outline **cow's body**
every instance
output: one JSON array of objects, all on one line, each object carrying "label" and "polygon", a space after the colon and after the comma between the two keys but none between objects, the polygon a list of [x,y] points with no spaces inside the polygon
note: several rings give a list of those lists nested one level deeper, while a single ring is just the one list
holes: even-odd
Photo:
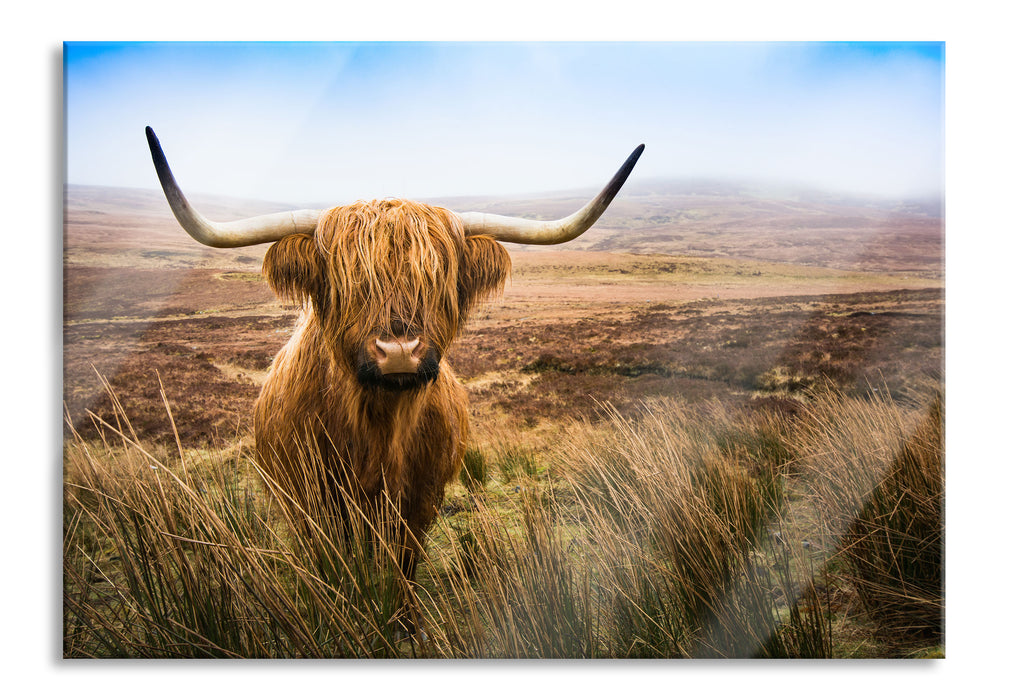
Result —
[{"label": "cow's body", "polygon": [[[358,494],[363,504],[378,505],[386,492],[412,531],[402,561],[405,577],[412,579],[416,562],[413,546],[421,545],[444,497],[446,484],[458,474],[468,432],[467,393],[444,362],[438,377],[428,385],[410,393],[390,396],[375,395],[376,390],[362,390],[348,372],[324,360],[326,352],[317,321],[310,312],[302,319],[293,337],[277,356],[254,408],[257,456],[264,471],[298,501],[299,507],[316,516],[321,506],[339,506],[342,490]],[[320,493],[305,493],[305,470],[316,456],[329,477],[328,483],[309,482],[320,489]]]}]

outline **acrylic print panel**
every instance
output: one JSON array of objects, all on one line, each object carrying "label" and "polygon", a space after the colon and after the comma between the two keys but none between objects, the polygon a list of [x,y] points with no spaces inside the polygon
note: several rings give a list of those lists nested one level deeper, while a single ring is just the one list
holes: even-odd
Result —
[{"label": "acrylic print panel", "polygon": [[[69,43],[64,45],[66,152],[64,255],[64,657],[819,658],[944,657],[944,46],[939,43]],[[210,248],[187,234],[162,190],[144,129],[151,126],[189,203],[213,223],[308,209],[310,224],[236,248]],[[464,235],[464,224],[489,214],[533,223],[561,220],[590,202],[642,142],[646,149],[599,220],[571,241],[532,245]]]}]

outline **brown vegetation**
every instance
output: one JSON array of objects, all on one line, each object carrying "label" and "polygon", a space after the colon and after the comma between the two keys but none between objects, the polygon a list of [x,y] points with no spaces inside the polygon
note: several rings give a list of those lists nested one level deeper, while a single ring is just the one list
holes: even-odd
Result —
[{"label": "brown vegetation", "polygon": [[[784,219],[748,220],[744,238],[717,231],[706,257],[688,257],[673,245],[698,240],[687,219],[648,205],[634,216],[654,217],[656,253],[639,223],[632,226],[641,255],[613,251],[612,230],[583,250],[528,251],[511,247],[515,270],[501,300],[477,310],[447,356],[469,393],[474,431],[463,486],[452,487],[422,580],[425,610],[443,623],[431,628],[431,645],[405,653],[432,656],[773,655],[905,655],[941,643],[942,625],[942,406],[926,411],[944,377],[942,233],[934,217],[914,211],[890,229],[882,213],[875,220],[885,233],[856,241],[869,259],[852,258],[853,236],[874,213],[863,209],[833,227],[798,216],[795,230],[773,231]],[[358,598],[348,600],[298,549],[262,510],[266,498],[243,451],[252,444],[252,408],[269,364],[294,331],[296,311],[275,299],[260,271],[264,249],[203,252],[172,224],[168,212],[132,215],[136,192],[106,200],[77,192],[68,206],[64,277],[64,390],[68,419],[68,563],[68,589],[80,594],[68,621],[68,655],[171,655],[176,639],[200,628],[203,609],[181,602],[176,617],[146,621],[140,607],[120,604],[123,580],[101,578],[150,547],[174,554],[162,563],[210,609],[230,611],[220,637],[191,638],[190,655],[404,655],[383,629],[389,611],[368,604],[382,585],[400,589],[371,570]],[[150,522],[96,523],[119,550],[95,539],[87,519],[116,511],[86,511],[92,498],[114,506],[126,483],[137,490],[133,513],[151,508]],[[112,445],[93,447],[118,424],[153,452],[178,449],[179,461]],[[193,469],[169,490],[173,511],[157,501],[167,469]],[[221,445],[227,463],[194,470],[192,456]],[[670,557],[698,557],[695,578],[669,569]],[[229,565],[261,571],[255,583],[224,576]],[[898,537],[907,556],[894,569],[884,553]],[[609,482],[628,486],[610,502],[595,498]],[[344,631],[323,641],[311,636],[328,624]],[[684,620],[719,622],[701,632],[679,625]],[[860,510],[833,500],[850,487]],[[853,443],[859,448],[847,471],[836,471]],[[790,570],[788,561],[812,561],[813,573]],[[865,478],[879,486],[870,500],[859,490]],[[630,527],[645,512],[654,523],[652,530]],[[753,648],[753,636],[773,629],[775,636]],[[672,470],[665,486],[646,476]],[[816,262],[820,267],[772,262],[768,259]],[[110,399],[100,377],[106,377],[119,402]],[[666,225],[687,225],[679,240]],[[94,646],[99,637],[122,646]],[[912,518],[895,505],[914,505]],[[795,257],[780,253],[789,240]],[[868,642],[865,619],[876,627]]]},{"label": "brown vegetation", "polygon": [[[774,396],[797,397],[828,382],[863,394],[884,384],[898,397],[913,391],[925,381],[942,375],[943,356],[943,294],[941,289],[839,295],[696,301],[677,305],[661,304],[608,307],[584,318],[572,318],[563,308],[544,306],[514,320],[497,318],[498,306],[480,314],[452,347],[448,358],[467,387],[476,416],[507,414],[529,425],[566,416],[592,417],[601,402],[632,412],[638,399],[649,396],[681,396],[693,400],[716,397],[733,403]],[[77,322],[64,328],[65,390],[69,413],[84,434],[92,434],[84,417],[88,408],[107,417],[109,409],[94,370],[107,376],[132,416],[158,396],[157,371],[176,410],[185,444],[199,444],[218,436],[228,440],[251,429],[249,418],[258,387],[255,382],[294,329],[294,313],[212,317],[199,314],[173,320]],[[144,435],[171,440],[173,435],[155,400],[150,420],[136,426]]]}]

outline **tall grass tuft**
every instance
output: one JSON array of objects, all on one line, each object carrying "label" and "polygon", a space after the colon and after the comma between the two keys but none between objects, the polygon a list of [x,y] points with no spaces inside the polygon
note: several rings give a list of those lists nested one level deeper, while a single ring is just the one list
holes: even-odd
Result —
[{"label": "tall grass tuft", "polygon": [[[763,553],[768,524],[777,519],[782,500],[782,472],[785,466],[772,457],[778,450],[752,451],[761,439],[761,425],[742,425],[717,405],[694,412],[673,401],[654,402],[643,418],[634,422],[612,413],[615,435],[608,443],[584,445],[569,450],[566,471],[590,520],[591,545],[588,549],[607,579],[602,606],[613,652],[633,656],[690,656],[823,655],[823,648],[801,650],[787,645],[773,632],[787,620],[776,607]],[[774,649],[765,646],[768,639],[778,640]]]},{"label": "tall grass tuft", "polygon": [[490,471],[488,461],[485,455],[479,448],[467,447],[464,453],[463,463],[460,472],[460,481],[467,490],[474,491],[485,486],[490,477]]},{"label": "tall grass tuft", "polygon": [[440,560],[438,585],[429,591],[435,601],[430,607],[440,610],[449,627],[448,632],[456,656],[492,658],[591,658],[599,655],[595,643],[592,593],[587,588],[592,577],[569,551],[569,539],[552,519],[532,487],[516,494],[505,514],[489,508],[480,500],[475,511],[468,515],[466,528],[448,542],[447,550],[433,552]]},{"label": "tall grass tuft", "polygon": [[524,446],[511,443],[499,445],[496,454],[495,465],[503,480],[507,483],[523,477],[535,476],[538,469],[537,461],[533,452]]},{"label": "tall grass tuft", "polygon": [[64,655],[72,656],[129,657],[384,657],[423,654],[424,640],[405,649],[400,641],[410,592],[397,566],[393,532],[400,522],[390,507],[383,517],[366,518],[360,511],[350,510],[337,522],[300,511],[282,487],[270,481],[244,456],[226,460],[218,453],[153,454],[133,439],[124,415],[117,426],[102,425],[105,441],[96,445],[75,437],[65,449],[64,568]]},{"label": "tall grass tuft", "polygon": [[877,633],[896,649],[915,649],[924,644],[942,644],[944,615],[944,398],[940,391],[924,409],[909,413],[882,392],[867,402],[836,396],[823,398],[824,409],[807,417],[805,428],[795,437],[800,449],[808,453],[808,467],[821,516],[835,538],[844,573],[856,591],[865,610],[876,623]]}]

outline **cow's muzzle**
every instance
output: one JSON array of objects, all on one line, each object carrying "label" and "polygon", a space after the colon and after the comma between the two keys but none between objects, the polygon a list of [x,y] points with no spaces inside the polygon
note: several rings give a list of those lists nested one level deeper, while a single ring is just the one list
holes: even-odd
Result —
[{"label": "cow's muzzle", "polygon": [[421,386],[430,382],[437,378],[440,364],[440,352],[429,346],[420,338],[407,339],[402,337],[394,337],[387,339],[374,338],[367,342],[359,354],[357,378],[361,384],[393,391],[400,391]]}]

